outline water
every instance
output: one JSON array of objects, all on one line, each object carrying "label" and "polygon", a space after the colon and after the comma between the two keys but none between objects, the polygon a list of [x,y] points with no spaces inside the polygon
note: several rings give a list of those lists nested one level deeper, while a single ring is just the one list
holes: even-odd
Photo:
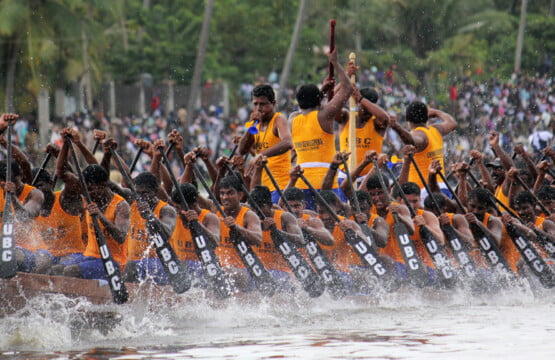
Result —
[{"label": "water", "polygon": [[[0,359],[282,359],[472,359],[491,358],[516,359],[552,359],[555,354],[555,324],[554,293],[546,291],[535,295],[525,287],[509,291],[479,296],[462,293],[436,293],[432,291],[412,290],[366,298],[346,299],[335,301],[326,296],[318,299],[309,299],[304,295],[249,302],[230,301],[216,308],[205,300],[198,289],[187,293],[185,302],[155,306],[160,299],[128,304],[123,306],[94,306],[83,300],[70,300],[58,295],[46,298],[33,299],[24,309],[0,320]],[[91,311],[108,312],[107,329],[96,326]]]}]

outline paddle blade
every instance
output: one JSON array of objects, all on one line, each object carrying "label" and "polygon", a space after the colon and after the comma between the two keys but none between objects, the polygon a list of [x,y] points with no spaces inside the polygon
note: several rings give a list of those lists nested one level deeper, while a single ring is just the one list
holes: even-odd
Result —
[{"label": "paddle blade", "polygon": [[0,260],[0,278],[10,278],[16,275],[17,269],[17,265],[15,251],[14,227],[11,200],[12,193],[5,192],[5,204],[2,219],[2,244]]}]

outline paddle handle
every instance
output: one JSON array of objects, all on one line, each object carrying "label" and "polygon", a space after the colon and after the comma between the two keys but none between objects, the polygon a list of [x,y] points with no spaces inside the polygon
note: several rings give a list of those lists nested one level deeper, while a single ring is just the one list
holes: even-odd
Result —
[{"label": "paddle handle", "polygon": [[[357,166],[357,145],[356,128],[357,106],[357,102],[353,95],[351,96],[349,102],[349,148],[350,156],[349,160],[350,168],[353,169]],[[354,66],[356,59],[356,55],[353,51],[349,56],[350,61]],[[356,84],[356,75],[353,73],[350,78],[351,83],[355,86]]]},{"label": "paddle handle", "polygon": [[[329,22],[330,28],[330,32],[329,51],[330,53],[334,51],[335,49],[335,32],[336,20],[332,18]],[[333,65],[330,61],[328,65],[328,70],[329,78],[331,81],[334,77],[334,67]],[[327,94],[328,102],[333,98],[334,94],[334,88],[335,87],[331,86]]]}]

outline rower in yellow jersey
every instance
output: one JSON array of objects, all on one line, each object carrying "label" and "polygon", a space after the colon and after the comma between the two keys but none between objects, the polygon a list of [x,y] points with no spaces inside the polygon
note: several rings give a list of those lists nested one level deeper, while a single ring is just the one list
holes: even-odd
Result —
[{"label": "rower in yellow jersey", "polygon": [[[405,129],[397,123],[395,119],[391,116],[389,125],[397,132],[405,144],[415,146],[415,151],[414,158],[425,179],[428,179],[428,168],[433,160],[439,160],[442,168],[444,168],[443,136],[447,135],[457,127],[457,123],[452,116],[442,111],[436,109],[428,108],[426,104],[418,101],[411,102],[406,110],[406,119],[409,125],[410,131]],[[424,186],[418,175],[416,168],[411,164],[408,176],[408,181],[418,184],[422,192],[421,198],[427,197]],[[428,124],[428,120],[438,118],[439,122]],[[438,183],[441,189],[447,189],[444,183]]]},{"label": "rower in yellow jersey", "polygon": [[[252,92],[252,97],[253,111],[250,119],[246,125],[247,129],[256,129],[256,133],[254,134],[247,130],[239,142],[239,149],[240,154],[253,153],[258,156],[266,156],[268,160],[267,165],[277,182],[280,188],[284,188],[289,180],[289,173],[291,166],[290,151],[293,146],[291,136],[291,132],[286,118],[282,113],[273,111],[276,103],[274,89],[268,84],[256,85]],[[266,186],[272,191],[272,202],[277,203],[279,199],[279,195],[266,172],[263,172],[261,185]]]},{"label": "rower in yellow jersey", "polygon": [[[335,49],[328,56],[336,71],[340,80],[340,87],[334,97],[325,104],[321,105],[322,95],[319,88],[313,84],[307,84],[299,87],[296,96],[300,111],[291,115],[293,145],[297,156],[297,165],[301,166],[308,181],[314,185],[316,189],[320,189],[322,180],[330,166],[331,161],[335,153],[334,124],[335,119],[341,112],[343,106],[353,91],[352,83],[337,59],[337,50]],[[304,183],[297,186],[305,191],[307,209],[313,210],[316,206],[314,196]],[[332,188],[346,202],[346,198],[342,191],[338,189],[337,181],[335,179]]]}]

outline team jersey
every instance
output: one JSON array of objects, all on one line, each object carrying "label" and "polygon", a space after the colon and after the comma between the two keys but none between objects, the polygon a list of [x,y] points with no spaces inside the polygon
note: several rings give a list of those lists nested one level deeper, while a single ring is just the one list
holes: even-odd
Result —
[{"label": "team jersey", "polygon": [[[393,214],[389,211],[384,219],[389,227],[389,234],[387,243],[384,248],[380,249],[380,253],[388,256],[397,262],[404,263],[404,260],[395,235],[394,228],[395,223]],[[375,206],[372,206],[371,213],[377,213]],[[394,201],[392,204],[396,204]]]},{"label": "team jersey", "polygon": [[508,196],[505,195],[502,190],[502,185],[500,185],[495,189],[495,193],[494,195],[499,201],[512,210],[514,209],[510,208]]},{"label": "team jersey", "polygon": [[[431,268],[436,268],[430,255],[426,249],[425,245],[420,235],[420,226],[415,225],[415,233],[411,236],[411,240],[414,244],[417,253],[419,257],[427,266]],[[417,209],[415,214],[422,216],[425,210],[422,209]]]},{"label": "team jersey", "polygon": [[41,215],[35,219],[37,228],[47,246],[48,251],[53,255],[57,257],[61,257],[77,253],[83,253],[85,249],[85,244],[82,240],[81,219],[80,215],[72,215],[66,212],[62,207],[60,201],[62,191],[54,192],[55,198],[50,214],[45,217]]},{"label": "team jersey", "polygon": [[[267,165],[280,188],[285,188],[289,181],[289,174],[291,167],[290,151],[284,153],[276,156],[268,157],[268,161]],[[273,130],[276,118],[282,113],[276,112],[268,124],[265,130],[261,130],[261,123],[257,124],[258,133],[254,137],[254,142],[253,147],[256,154],[258,154],[278,144],[282,140],[274,134]],[[262,171],[261,185],[266,186],[272,191],[276,190],[267,173]],[[254,126],[253,120],[246,123],[247,128]]]},{"label": "team jersey", "polygon": [[[157,255],[154,246],[151,245],[150,237],[147,230],[147,224],[145,219],[141,217],[140,213],[137,207],[137,201],[134,201],[130,208],[130,223],[127,238],[126,240],[128,252],[127,257],[129,261],[137,261],[146,258],[157,258]],[[159,219],[162,208],[169,204],[160,200],[159,200],[153,211],[154,216]]]},{"label": "team jersey", "polygon": [[[220,221],[220,229],[221,241],[220,245],[216,249],[216,254],[220,260],[222,266],[229,266],[239,268],[245,268],[244,264],[239,256],[235,247],[233,244],[230,234],[231,229],[224,224],[223,221]],[[235,219],[236,223],[241,226],[244,226],[244,219],[245,215],[250,209],[242,205],[238,214]],[[223,218],[219,212],[218,215],[222,220]]]},{"label": "team jersey", "polygon": [[[127,258],[127,244],[124,240],[123,244],[118,243],[104,227],[104,226],[99,220],[98,222],[114,261],[123,266],[126,264]],[[87,234],[88,240],[84,255],[85,256],[89,256],[97,258],[101,258],[97,241],[96,240],[96,235],[91,215],[86,211]],[[110,222],[114,222],[116,215],[116,208],[120,202],[125,201],[124,198],[117,194],[114,194],[110,202],[104,211],[104,215]]]},{"label": "team jersey", "polygon": [[[356,128],[356,163],[359,164],[364,160],[365,152],[373,150],[381,154],[384,137],[376,130],[375,120],[375,116],[372,116],[366,123],[363,128]],[[348,121],[340,133],[340,150],[348,152],[350,151],[349,134],[350,125]],[[360,177],[366,175],[374,164],[370,164],[360,173]],[[358,112],[356,116],[358,117]]]},{"label": "team jersey", "polygon": [[[418,127],[413,130],[417,131],[421,131],[428,137],[428,144],[425,149],[414,154],[414,159],[425,180],[428,178],[428,169],[433,160],[439,160],[442,168],[444,168],[443,141],[443,138],[440,132],[433,125],[428,127]],[[412,163],[410,164],[408,181],[418,184],[420,188],[424,187],[416,169]]]},{"label": "team jersey", "polygon": [[[279,251],[275,246],[274,242],[272,239],[270,230],[262,232],[262,241],[261,246],[254,246],[253,249],[267,269],[278,270],[290,272],[290,269],[285,260]],[[274,210],[273,218],[276,222],[276,225],[279,230],[283,230],[282,215],[285,211],[278,210]]]},{"label": "team jersey", "polygon": [[[315,188],[319,188],[326,173],[335,154],[335,143],[334,134],[327,133],[321,127],[318,120],[318,111],[313,111],[305,115],[301,113],[295,117],[292,122],[292,135],[293,143],[297,156],[297,164],[301,166],[304,170],[304,175],[307,179]],[[301,189],[306,189],[309,187],[303,182],[299,182],[296,186]],[[336,177],[331,188],[338,188],[337,179]]]},{"label": "team jersey", "polygon": [[[478,245],[476,244],[473,248],[473,249],[469,251],[469,254],[472,258],[476,265],[482,268],[489,268],[489,265],[485,257],[482,253]],[[489,221],[491,217],[491,213],[485,213],[484,219],[483,219],[482,223],[486,229],[487,228],[488,228]]]},{"label": "team jersey", "polygon": [[[336,225],[332,233],[334,240],[334,245],[321,245],[322,248],[326,253],[328,257],[333,263],[338,271],[350,272],[350,266],[357,266],[361,267],[364,266],[360,258],[346,239],[343,231]],[[345,219],[344,217],[340,216],[339,217],[341,221]]]},{"label": "team jersey", "polygon": [[[187,260],[194,261],[199,261],[198,256],[195,249],[195,245],[189,228],[185,226],[185,224],[180,216],[178,216],[175,229],[170,239],[170,244],[174,250],[179,259],[183,261]],[[210,211],[203,208],[198,216],[199,223],[203,223],[206,216]]]}]

